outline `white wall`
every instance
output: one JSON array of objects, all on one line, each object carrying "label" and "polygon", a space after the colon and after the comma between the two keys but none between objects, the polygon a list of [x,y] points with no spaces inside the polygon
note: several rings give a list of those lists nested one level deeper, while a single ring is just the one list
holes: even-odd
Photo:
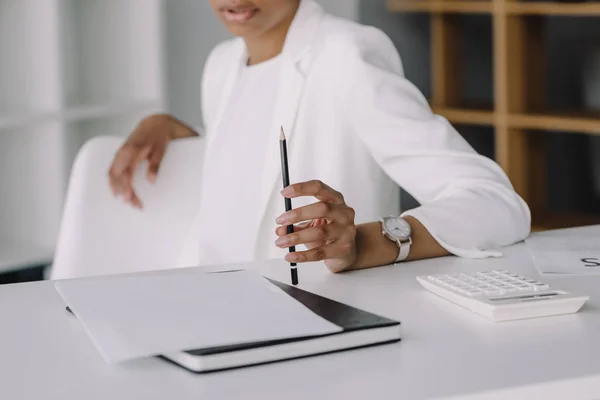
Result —
[{"label": "white wall", "polygon": [[205,60],[212,48],[221,41],[229,37],[228,33],[214,15],[207,0],[171,0],[166,2],[166,32],[167,76],[166,80],[168,108],[177,117],[190,124],[197,125],[201,124],[200,83]]},{"label": "white wall", "polygon": [[342,17],[357,21],[359,18],[359,0],[319,0],[319,1],[329,13]]},{"label": "white wall", "polygon": [[[210,51],[216,44],[230,36],[214,15],[207,0],[171,0],[166,2],[167,54],[167,91],[168,107],[170,112],[187,123],[198,126],[202,122],[200,112],[201,108],[200,89],[200,84],[204,63]],[[354,20],[358,19],[359,0],[319,0],[329,13]]]}]

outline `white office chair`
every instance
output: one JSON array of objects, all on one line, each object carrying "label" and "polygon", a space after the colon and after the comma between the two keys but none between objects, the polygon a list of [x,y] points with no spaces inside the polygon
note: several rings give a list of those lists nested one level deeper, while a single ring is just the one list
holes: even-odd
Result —
[{"label": "white office chair", "polygon": [[147,164],[142,164],[135,173],[134,186],[144,205],[144,209],[140,211],[124,203],[122,199],[113,197],[108,180],[108,170],[115,154],[124,140],[116,137],[98,137],[87,142],[79,152],[72,170],[54,262],[48,275],[52,279],[59,279],[165,269],[193,265],[194,261],[193,247],[189,241],[194,218],[199,208],[204,140],[197,138],[176,140],[169,145],[162,164],[156,184],[152,185],[146,178]]}]

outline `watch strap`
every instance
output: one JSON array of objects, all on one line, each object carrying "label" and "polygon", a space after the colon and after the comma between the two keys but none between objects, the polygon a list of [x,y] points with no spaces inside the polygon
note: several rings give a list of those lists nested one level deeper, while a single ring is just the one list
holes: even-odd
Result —
[{"label": "watch strap", "polygon": [[397,244],[399,248],[399,253],[395,263],[398,263],[403,261],[407,259],[409,254],[412,242],[410,239],[402,243],[400,240],[397,240]]}]

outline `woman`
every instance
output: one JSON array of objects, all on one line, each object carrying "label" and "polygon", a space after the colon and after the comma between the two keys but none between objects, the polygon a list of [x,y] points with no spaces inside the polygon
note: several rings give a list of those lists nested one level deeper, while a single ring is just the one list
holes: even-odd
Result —
[{"label": "woman", "polygon": [[[327,15],[314,0],[210,0],[215,13],[235,37],[217,46],[208,57],[202,83],[204,134],[207,148],[202,203],[195,223],[198,264],[221,263],[281,257],[298,263],[321,260],[334,272],[451,254],[475,258],[498,255],[494,250],[526,238],[530,228],[530,214],[527,205],[514,191],[504,172],[492,161],[477,154],[445,119],[432,113],[423,95],[404,77],[401,61],[391,40],[379,30]],[[161,159],[170,141],[199,134],[169,115],[152,115],[142,121],[119,151],[110,170],[110,182],[115,195],[121,195],[136,208],[143,205],[131,185],[134,168],[143,159],[149,160],[148,179],[157,179]],[[279,136],[282,125],[288,138],[291,178],[296,183],[280,194]],[[398,184],[414,196],[421,206],[383,224],[377,220],[398,208]],[[294,198],[294,211],[281,216],[283,196]],[[287,224],[297,224],[294,234],[286,235]],[[289,255],[286,247],[306,245]]]}]

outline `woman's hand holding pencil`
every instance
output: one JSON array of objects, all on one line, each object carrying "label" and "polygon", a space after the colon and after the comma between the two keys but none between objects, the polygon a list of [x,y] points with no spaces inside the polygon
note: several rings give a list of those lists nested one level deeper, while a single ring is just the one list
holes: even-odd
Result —
[{"label": "woman's hand holding pencil", "polygon": [[[285,257],[288,262],[299,263],[318,261],[324,261],[327,267],[333,272],[340,272],[352,266],[356,260],[356,237],[355,214],[354,210],[346,204],[343,195],[322,182],[315,180],[306,182],[289,185],[281,193],[285,198],[290,199],[305,196],[315,197],[319,202],[285,212],[275,221],[280,226],[275,230],[278,237],[276,245],[281,248],[286,248],[303,244],[309,250],[291,252]],[[288,233],[287,226],[294,225],[294,232]]]}]

